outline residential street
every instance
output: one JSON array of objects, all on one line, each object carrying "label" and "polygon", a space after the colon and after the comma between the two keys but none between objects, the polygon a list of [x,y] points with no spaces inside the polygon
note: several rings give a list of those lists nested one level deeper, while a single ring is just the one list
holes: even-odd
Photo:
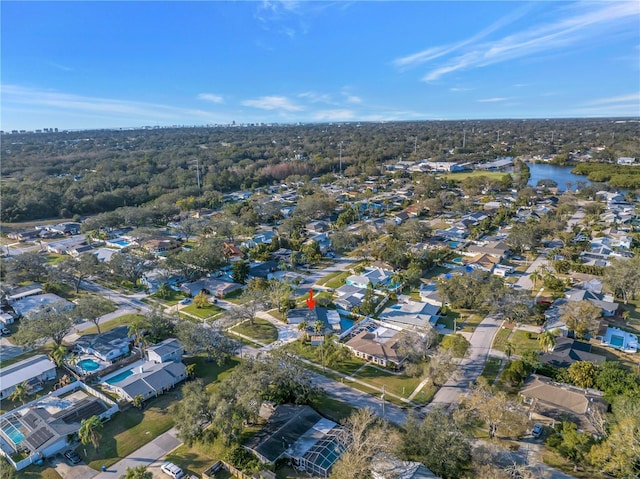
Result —
[{"label": "residential street", "polygon": [[447,407],[452,404],[457,404],[461,396],[467,393],[470,385],[480,376],[489,353],[493,339],[499,328],[502,322],[501,318],[493,316],[487,316],[477,327],[469,340],[470,346],[467,356],[460,363],[454,376],[447,381],[443,387],[438,391],[429,405],[424,407],[425,411],[434,406],[442,406]]}]

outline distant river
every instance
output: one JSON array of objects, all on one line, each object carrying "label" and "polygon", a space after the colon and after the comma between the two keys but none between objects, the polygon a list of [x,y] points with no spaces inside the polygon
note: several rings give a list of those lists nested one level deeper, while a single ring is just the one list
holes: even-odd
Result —
[{"label": "distant river", "polygon": [[570,172],[574,168],[570,166],[559,166],[542,163],[527,163],[530,169],[530,177],[528,185],[535,187],[540,179],[551,179],[558,183],[558,191],[563,191],[567,189],[567,182],[571,183],[570,190],[576,190],[578,181],[589,183],[591,183],[586,176],[577,175]]}]

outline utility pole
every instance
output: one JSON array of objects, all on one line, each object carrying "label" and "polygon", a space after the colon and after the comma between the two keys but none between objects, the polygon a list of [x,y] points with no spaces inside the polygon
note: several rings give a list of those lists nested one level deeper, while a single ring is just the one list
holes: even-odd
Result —
[{"label": "utility pole", "polygon": [[342,140],[339,144],[339,171],[341,177],[342,175],[342,149],[343,143]]},{"label": "utility pole", "polygon": [[417,137],[418,136],[414,137],[414,155],[417,154]]}]

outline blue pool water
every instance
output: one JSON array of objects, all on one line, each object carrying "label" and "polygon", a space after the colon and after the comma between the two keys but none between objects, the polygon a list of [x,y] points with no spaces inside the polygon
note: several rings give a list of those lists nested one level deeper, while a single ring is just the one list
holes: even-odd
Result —
[{"label": "blue pool water", "polygon": [[133,371],[130,369],[119,373],[116,375],[105,381],[108,384],[113,385],[119,382],[120,382],[133,374]]},{"label": "blue pool water", "polygon": [[454,264],[455,263],[458,264],[462,264],[462,259],[461,257],[457,257],[452,260]]},{"label": "blue pool water", "polygon": [[354,323],[354,320],[340,317],[342,318],[340,320],[341,330],[344,331],[345,331],[352,327]]},{"label": "blue pool water", "polygon": [[391,309],[397,310],[401,310],[402,308],[402,306],[396,304],[396,305],[391,306]]},{"label": "blue pool water", "polygon": [[24,435],[13,425],[9,424],[3,428],[3,432],[7,435],[16,446],[20,444],[24,440]]},{"label": "blue pool water", "polygon": [[624,338],[621,336],[616,335],[612,335],[610,339],[610,343],[612,346],[619,347],[623,347],[624,343]]},{"label": "blue pool water", "polygon": [[97,370],[100,366],[97,362],[92,359],[83,359],[77,363],[77,366],[81,368],[82,370],[90,372],[93,371]]},{"label": "blue pool water", "polygon": [[128,241],[124,240],[119,240],[115,241],[111,241],[112,244],[120,246],[124,248],[125,247],[129,246],[130,244]]},{"label": "blue pool water", "polygon": [[461,243],[457,242],[452,241],[450,242],[449,243],[449,247],[453,249],[457,248],[460,244]]}]

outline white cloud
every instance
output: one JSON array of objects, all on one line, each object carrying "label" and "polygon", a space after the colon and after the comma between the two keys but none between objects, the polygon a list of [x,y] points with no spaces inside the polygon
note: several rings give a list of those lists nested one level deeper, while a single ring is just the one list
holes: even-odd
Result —
[{"label": "white cloud", "polygon": [[423,77],[423,81],[434,81],[450,73],[466,69],[482,67],[528,56],[563,49],[578,44],[584,44],[594,37],[608,30],[617,31],[627,23],[637,29],[637,22],[640,15],[640,2],[611,2],[609,3],[582,3],[577,6],[583,10],[568,16],[564,11],[556,12],[559,19],[554,22],[539,24],[492,41],[478,42],[503,24],[507,24],[508,19],[503,20],[467,40],[448,45],[432,47],[427,50],[396,60],[396,66],[411,66],[434,60],[441,57],[456,53],[443,64],[432,69]]},{"label": "white cloud", "polygon": [[222,96],[210,93],[202,93],[197,96],[198,99],[204,100],[215,103],[221,103],[223,102],[223,98]]},{"label": "white cloud", "polygon": [[486,103],[501,102],[509,100],[511,98],[503,97],[493,97],[491,98],[479,99],[475,101],[482,103]]},{"label": "white cloud", "polygon": [[355,112],[351,110],[345,109],[335,109],[331,110],[323,110],[317,111],[313,113],[312,118],[317,121],[342,121],[351,120],[355,117]]},{"label": "white cloud", "polygon": [[475,90],[473,88],[457,87],[451,87],[449,90],[452,92],[462,92]]},{"label": "white cloud", "polygon": [[589,105],[603,105],[607,104],[628,103],[634,102],[636,105],[636,107],[640,107],[640,93],[633,93],[631,94],[613,97],[603,98],[594,100],[587,103]]},{"label": "white cloud", "polygon": [[302,98],[310,102],[315,103],[324,103],[333,104],[334,102],[332,95],[325,93],[320,93],[313,91],[306,92],[298,93],[297,97]]},{"label": "white cloud", "polygon": [[[36,109],[43,112],[58,112],[62,115],[68,114],[81,115],[85,117],[98,116],[104,119],[121,121],[154,123],[161,122],[169,123],[173,122],[180,123],[210,121],[218,121],[214,114],[202,110],[182,108],[167,105],[85,96],[61,92],[54,90],[32,88],[9,84],[2,84],[2,100],[4,107],[8,107],[17,114],[26,111]],[[11,115],[3,115],[3,123],[11,124],[12,120]]]},{"label": "white cloud", "polygon": [[392,62],[398,69],[404,69],[416,66],[425,63],[452,53],[478,41],[521,17],[529,11],[531,7],[527,5],[520,8],[514,12],[500,19],[491,25],[470,38],[455,43],[450,45],[431,47],[419,52],[396,59]]},{"label": "white cloud", "polygon": [[291,102],[288,98],[281,96],[264,96],[256,99],[243,100],[242,105],[267,110],[281,110],[290,112],[303,110],[304,108]]},{"label": "white cloud", "polygon": [[346,101],[349,103],[358,104],[362,103],[362,99],[360,97],[353,95],[349,95],[348,97],[347,95]]}]

